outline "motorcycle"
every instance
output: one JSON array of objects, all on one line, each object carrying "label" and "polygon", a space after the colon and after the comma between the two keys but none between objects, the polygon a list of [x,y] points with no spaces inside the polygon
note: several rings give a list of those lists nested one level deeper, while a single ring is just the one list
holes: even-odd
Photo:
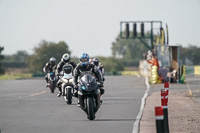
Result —
[{"label": "motorcycle", "polygon": [[54,92],[56,88],[56,84],[57,80],[56,79],[55,72],[50,72],[49,77],[49,86],[51,93],[55,93]]},{"label": "motorcycle", "polygon": [[70,65],[66,65],[64,66],[63,67],[63,74],[60,79],[62,83],[61,85],[62,89],[62,94],[64,98],[64,100],[65,100],[67,104],[71,104],[72,102],[72,98],[74,89],[73,84],[73,67]]},{"label": "motorcycle", "polygon": [[79,102],[81,107],[83,111],[85,111],[89,120],[94,120],[95,118],[95,114],[98,110],[100,107],[100,91],[97,83],[95,77],[94,77],[90,75],[84,75],[84,76],[80,78],[79,82],[78,97]]}]

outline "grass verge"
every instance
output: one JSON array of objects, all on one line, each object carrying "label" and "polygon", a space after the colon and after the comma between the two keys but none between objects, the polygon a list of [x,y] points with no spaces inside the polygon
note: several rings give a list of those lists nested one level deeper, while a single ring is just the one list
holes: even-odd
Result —
[{"label": "grass verge", "polygon": [[9,75],[10,74],[0,75],[0,80],[10,80],[15,79],[26,78],[24,79],[28,78],[32,78],[32,74],[30,73],[23,73],[19,74],[15,74]]}]

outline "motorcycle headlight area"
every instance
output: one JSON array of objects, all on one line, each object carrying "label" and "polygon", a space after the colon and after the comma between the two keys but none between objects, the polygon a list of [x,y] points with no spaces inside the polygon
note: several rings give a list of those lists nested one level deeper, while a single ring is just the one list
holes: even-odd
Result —
[{"label": "motorcycle headlight area", "polygon": [[50,75],[50,76],[54,76],[55,74],[51,72]]},{"label": "motorcycle headlight area", "polygon": [[97,86],[96,82],[93,82],[89,84],[85,83],[82,83],[81,88],[81,89],[85,91],[88,90],[92,90],[97,88]]}]

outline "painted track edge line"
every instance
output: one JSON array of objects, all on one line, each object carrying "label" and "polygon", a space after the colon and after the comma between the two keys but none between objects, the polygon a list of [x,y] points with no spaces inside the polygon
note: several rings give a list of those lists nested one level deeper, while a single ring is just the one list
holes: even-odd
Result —
[{"label": "painted track edge line", "polygon": [[139,126],[141,118],[143,114],[144,107],[146,103],[146,98],[148,95],[149,89],[150,91],[150,86],[148,82],[148,78],[146,75],[145,79],[145,83],[147,87],[147,90],[146,90],[144,95],[141,100],[142,102],[141,103],[140,110],[136,118],[136,121],[134,123],[132,133],[139,133]]}]

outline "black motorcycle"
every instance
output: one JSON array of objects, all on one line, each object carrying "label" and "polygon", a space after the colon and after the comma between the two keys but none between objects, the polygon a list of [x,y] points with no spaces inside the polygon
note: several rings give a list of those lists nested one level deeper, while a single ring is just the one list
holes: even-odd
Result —
[{"label": "black motorcycle", "polygon": [[54,92],[56,88],[56,84],[57,80],[56,79],[55,72],[50,72],[49,79],[49,86],[51,93],[55,93]]},{"label": "black motorcycle", "polygon": [[95,114],[98,110],[100,107],[100,90],[98,89],[99,87],[97,83],[95,78],[93,76],[89,75],[84,75],[84,76],[80,78],[79,83],[78,95],[78,99],[80,104],[80,107],[86,112],[88,120],[94,120],[95,118]]}]

